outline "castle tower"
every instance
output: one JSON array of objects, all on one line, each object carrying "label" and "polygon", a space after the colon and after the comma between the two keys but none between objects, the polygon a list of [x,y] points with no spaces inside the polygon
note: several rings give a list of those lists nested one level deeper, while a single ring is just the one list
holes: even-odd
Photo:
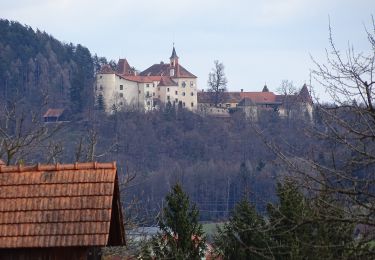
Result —
[{"label": "castle tower", "polygon": [[178,60],[179,58],[176,53],[175,47],[173,46],[172,54],[170,58],[170,76],[173,77],[178,77],[179,75],[179,67]]}]

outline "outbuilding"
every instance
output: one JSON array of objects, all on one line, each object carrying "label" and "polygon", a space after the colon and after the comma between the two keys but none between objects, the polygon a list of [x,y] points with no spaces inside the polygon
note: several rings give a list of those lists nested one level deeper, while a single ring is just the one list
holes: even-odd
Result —
[{"label": "outbuilding", "polygon": [[125,245],[125,236],[116,167],[115,163],[77,163],[73,164],[37,165],[33,166],[0,166],[0,258],[13,260],[50,259],[56,260],[63,259],[100,259],[100,248],[106,246],[118,246]]}]

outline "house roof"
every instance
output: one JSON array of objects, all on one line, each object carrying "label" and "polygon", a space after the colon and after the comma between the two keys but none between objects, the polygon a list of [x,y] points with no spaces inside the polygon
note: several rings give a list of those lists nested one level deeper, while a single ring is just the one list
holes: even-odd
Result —
[{"label": "house roof", "polygon": [[[169,76],[170,74],[170,68],[171,68],[170,64],[162,63],[158,64],[155,64],[140,73],[139,75],[144,76]],[[177,70],[179,73],[178,77],[185,78],[196,78],[196,76],[191,73],[182,66],[178,64],[177,66],[178,66]]]},{"label": "house roof", "polygon": [[[115,163],[77,163],[73,164],[40,165],[30,166],[0,166],[0,248],[23,248],[44,247],[89,246],[121,245],[125,242]],[[115,226],[114,232],[110,225]]]},{"label": "house roof", "polygon": [[178,58],[178,57],[176,53],[175,47],[173,46],[172,54],[170,58],[171,59]]},{"label": "house roof", "polygon": [[50,109],[52,108],[48,109],[44,115],[42,116],[45,117],[59,117],[63,114],[64,110],[65,109]]},{"label": "house roof", "polygon": [[[238,103],[242,100],[246,98],[246,99],[250,99],[253,103],[258,104],[263,104],[278,103],[276,100],[276,95],[272,92],[223,92],[221,96],[221,102],[219,103]],[[198,103],[212,103],[214,92],[198,92]]]},{"label": "house roof", "polygon": [[121,76],[125,79],[131,81],[142,83],[152,83],[154,81],[160,81],[161,76],[142,76],[137,75],[133,76]]},{"label": "house roof", "polygon": [[127,60],[125,59],[119,59],[117,67],[117,73],[125,76],[127,75],[131,75],[133,74],[133,70],[130,66]]},{"label": "house roof", "polygon": [[161,77],[160,81],[158,85],[159,86],[178,86],[178,85],[172,78],[168,77]]},{"label": "house roof", "polygon": [[258,104],[267,103],[275,103],[276,101],[276,95],[272,92],[240,92],[241,99],[242,98],[247,98],[251,99],[254,103]]},{"label": "house roof", "polygon": [[[223,92],[220,97],[221,103],[237,103],[241,101],[241,99],[240,92]],[[212,103],[214,95],[214,92],[198,92],[197,95],[198,103]]]},{"label": "house roof", "polygon": [[300,93],[298,95],[300,99],[300,101],[308,103],[312,103],[312,99],[309,91],[306,84],[304,84],[300,91]]},{"label": "house roof", "polygon": [[101,67],[101,68],[99,72],[99,74],[113,74],[115,73],[112,69],[110,65],[106,64],[102,66]]}]

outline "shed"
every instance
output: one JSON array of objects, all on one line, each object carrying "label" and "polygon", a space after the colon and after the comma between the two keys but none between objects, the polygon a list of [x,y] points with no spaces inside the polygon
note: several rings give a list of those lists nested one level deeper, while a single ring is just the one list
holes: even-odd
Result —
[{"label": "shed", "polygon": [[49,108],[43,116],[44,120],[44,122],[58,122],[63,121],[65,120],[64,109],[55,109]]},{"label": "shed", "polygon": [[104,246],[117,246],[125,244],[125,238],[116,167],[115,163],[77,163],[73,164],[64,164],[25,166],[0,166],[0,259],[24,260],[35,259],[100,259],[100,248]]}]

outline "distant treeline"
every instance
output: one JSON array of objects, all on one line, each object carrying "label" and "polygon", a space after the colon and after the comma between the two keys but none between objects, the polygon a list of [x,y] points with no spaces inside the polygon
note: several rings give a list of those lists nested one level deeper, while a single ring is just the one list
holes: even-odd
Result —
[{"label": "distant treeline", "polygon": [[17,22],[0,19],[0,100],[10,102],[23,101],[33,107],[41,109],[41,105],[47,107],[64,108],[75,114],[83,111],[90,106],[90,102],[92,102],[92,88],[94,80],[94,74],[101,64],[107,62],[104,58],[100,58],[95,55],[93,57],[87,48],[79,44],[77,45],[63,43],[57,40],[50,35],[37,29],[36,31],[31,27],[22,25]]}]

